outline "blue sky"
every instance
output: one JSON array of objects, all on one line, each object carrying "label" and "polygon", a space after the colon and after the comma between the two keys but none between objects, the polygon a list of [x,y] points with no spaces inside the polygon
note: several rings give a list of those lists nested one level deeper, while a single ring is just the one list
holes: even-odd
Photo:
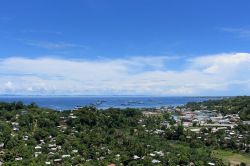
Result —
[{"label": "blue sky", "polygon": [[2,0],[0,4],[0,76],[0,94],[42,94],[46,95],[57,94],[79,94],[110,95],[114,94],[145,95],[248,95],[250,91],[250,53],[250,31],[249,10],[250,4],[248,0],[237,1],[229,0],[191,0],[187,1],[179,0],[89,0],[76,0],[72,1],[66,0],[27,0],[23,1],[15,0]]}]

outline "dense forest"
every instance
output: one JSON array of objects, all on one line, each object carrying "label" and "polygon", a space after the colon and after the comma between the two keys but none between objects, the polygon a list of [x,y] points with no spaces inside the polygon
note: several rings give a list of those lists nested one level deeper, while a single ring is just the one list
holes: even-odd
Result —
[{"label": "dense forest", "polygon": [[239,114],[242,120],[250,120],[250,97],[248,96],[240,96],[238,97],[227,97],[223,99],[217,100],[210,100],[202,102],[191,102],[187,104],[187,107],[192,108],[192,110],[204,109],[205,108],[211,110],[216,110],[220,112],[224,115],[229,114]]},{"label": "dense forest", "polygon": [[[112,108],[104,110],[100,110],[93,107],[85,107],[77,110],[71,111],[70,110],[61,112],[45,108],[40,108],[34,103],[25,106],[22,102],[15,102],[13,103],[0,103],[0,163],[6,165],[32,165],[36,166],[43,165],[79,165],[87,166],[100,165],[106,166],[111,164],[120,165],[169,165],[173,166],[180,165],[193,165],[198,166],[215,165],[217,166],[224,165],[221,159],[212,155],[213,149],[227,149],[240,150],[244,149],[246,154],[250,151],[245,147],[241,147],[250,142],[250,138],[238,147],[235,139],[225,143],[222,139],[226,132],[220,131],[214,133],[209,129],[204,128],[199,135],[196,133],[192,133],[189,129],[185,129],[181,123],[177,124],[173,118],[168,112],[164,112],[158,116],[144,116],[141,110],[135,109],[118,109]],[[223,107],[219,107],[221,112],[226,108],[226,103],[230,103],[227,109],[234,111],[230,108],[238,109],[245,112],[244,108],[248,108],[247,97],[226,100],[205,102],[201,104],[210,108],[215,108],[218,104],[223,104]],[[200,104],[189,103],[188,105],[192,108],[200,107]],[[241,126],[242,132],[249,131],[249,126]],[[239,106],[241,102],[244,106]]]}]

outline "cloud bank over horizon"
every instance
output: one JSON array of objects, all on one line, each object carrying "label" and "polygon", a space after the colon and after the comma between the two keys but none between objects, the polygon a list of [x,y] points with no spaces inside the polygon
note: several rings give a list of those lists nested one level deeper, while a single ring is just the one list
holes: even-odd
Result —
[{"label": "cloud bank over horizon", "polygon": [[[208,55],[193,57],[151,56],[143,57],[142,56],[125,58],[109,59],[97,59],[93,60],[83,59],[73,59],[42,57],[37,58],[15,57],[4,58],[0,59],[0,94],[21,95],[154,95],[183,96],[206,95],[245,95],[250,94],[250,53],[221,53],[223,54]],[[181,67],[176,68],[170,67],[173,61],[178,63]]]}]

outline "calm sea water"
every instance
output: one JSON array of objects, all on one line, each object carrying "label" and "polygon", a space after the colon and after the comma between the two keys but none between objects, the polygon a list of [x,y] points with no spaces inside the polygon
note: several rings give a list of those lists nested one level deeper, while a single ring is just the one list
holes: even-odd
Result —
[{"label": "calm sea water", "polygon": [[98,108],[102,108],[103,109],[111,107],[118,108],[124,108],[128,107],[135,108],[157,108],[163,106],[170,106],[170,105],[174,106],[186,104],[188,102],[193,102],[204,101],[210,99],[215,99],[211,97],[210,98],[198,97],[127,97],[129,96],[123,97],[116,97],[118,96],[112,97],[22,97],[18,96],[16,97],[10,96],[12,97],[0,97],[0,101],[6,102],[21,101],[26,104],[31,104],[29,103],[33,102],[37,103],[40,107],[53,108],[51,109],[62,110],[66,110],[75,108],[77,106],[85,106],[94,105]]}]

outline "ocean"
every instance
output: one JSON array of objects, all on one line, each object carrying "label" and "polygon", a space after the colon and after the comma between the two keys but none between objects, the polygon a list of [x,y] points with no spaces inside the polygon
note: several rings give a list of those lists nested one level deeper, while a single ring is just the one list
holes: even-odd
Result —
[{"label": "ocean", "polygon": [[78,97],[80,96],[70,97],[66,96],[58,97],[51,97],[53,96],[45,97],[32,96],[27,97],[19,96],[0,96],[0,102],[8,102],[21,101],[26,104],[31,104],[29,103],[35,102],[38,106],[58,110],[68,110],[73,109],[77,106],[88,106],[93,105],[100,109],[104,109],[112,107],[115,108],[128,108],[126,107],[135,108],[158,108],[164,106],[174,106],[183,105],[189,102],[198,102],[207,100],[211,99],[215,99],[215,97],[146,97],[124,96],[111,96],[113,97],[107,96],[103,97],[99,96],[84,96]]}]

